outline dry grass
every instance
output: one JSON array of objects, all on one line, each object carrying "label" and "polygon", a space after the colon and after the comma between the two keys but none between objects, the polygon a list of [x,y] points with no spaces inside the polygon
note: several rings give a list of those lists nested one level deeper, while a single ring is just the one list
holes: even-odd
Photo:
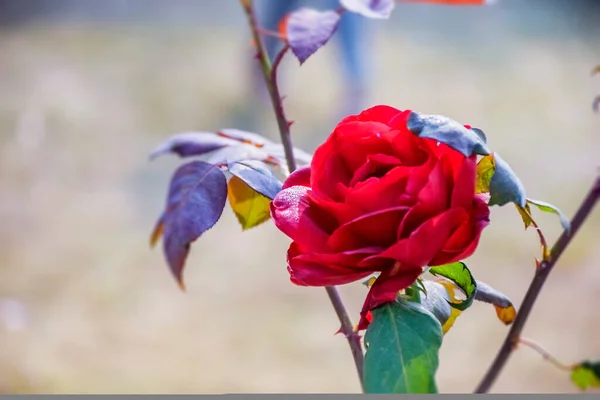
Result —
[{"label": "dry grass", "polygon": [[[257,106],[249,94],[245,63],[238,60],[245,39],[229,31],[158,32],[139,29],[103,30],[74,26],[66,28],[42,27],[3,32],[0,41],[0,219],[0,392],[26,393],[355,392],[359,389],[346,342],[333,334],[338,327],[323,290],[290,285],[283,258],[288,241],[269,223],[243,234],[228,209],[219,224],[195,244],[186,275],[188,293],[179,293],[158,249],[150,252],[146,238],[163,203],[167,180],[178,160],[168,158],[148,164],[148,151],[171,133],[192,129],[245,128],[244,120],[273,137],[274,127],[268,108]],[[599,62],[597,52],[576,40],[509,38],[511,44],[482,59],[455,52],[450,45],[429,46],[390,34],[377,41],[371,102],[447,115],[485,129],[492,147],[503,154],[524,181],[532,197],[552,201],[571,215],[598,168],[599,118],[591,113],[590,103],[598,89],[590,86],[590,69]],[[598,305],[600,215],[596,213],[578,236],[548,283],[525,331],[566,362],[600,356]],[[510,208],[494,210],[492,226],[485,232],[479,252],[468,262],[476,275],[521,302],[538,250],[534,232],[523,232],[517,213]],[[470,392],[494,355],[506,331],[489,306],[479,304],[458,319],[442,350],[439,383],[441,391]],[[298,142],[312,151],[332,126],[339,80],[331,63],[335,53],[326,49],[300,70],[288,61],[284,87]],[[494,390],[503,392],[575,392],[565,375],[526,349],[516,352]],[[343,288],[343,294],[357,315],[365,290],[357,283]],[[539,219],[553,239],[558,234],[558,222],[550,215]]]}]

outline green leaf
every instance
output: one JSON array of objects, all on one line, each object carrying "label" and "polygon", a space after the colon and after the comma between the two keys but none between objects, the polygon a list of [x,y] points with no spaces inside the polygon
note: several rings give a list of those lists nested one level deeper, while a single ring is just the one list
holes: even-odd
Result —
[{"label": "green leaf", "polygon": [[590,362],[592,361],[585,361],[574,367],[571,374],[571,381],[581,389],[585,390],[590,387],[600,387],[600,361]]},{"label": "green leaf", "polygon": [[490,183],[495,171],[495,167],[493,154],[485,156],[478,162],[476,172],[476,179],[475,194],[488,193],[490,190]]},{"label": "green leaf", "polygon": [[527,205],[534,205],[540,210],[544,212],[553,213],[559,216],[560,220],[562,226],[565,231],[570,231],[570,222],[566,216],[555,206],[549,203],[542,201],[530,199],[528,197],[527,201]]},{"label": "green leaf", "polygon": [[445,144],[460,152],[467,157],[473,154],[487,155],[491,153],[484,140],[485,136],[481,130],[474,131],[455,121],[445,116],[421,114],[416,112],[411,112],[407,121],[407,127],[411,132],[419,137],[433,139]]},{"label": "green leaf", "polygon": [[372,311],[373,319],[365,335],[365,346],[367,350],[364,361],[363,381],[366,393],[436,393],[435,373],[438,367],[438,355],[442,340],[442,329],[438,320],[420,304],[400,300],[380,306]]},{"label": "green leaf", "polygon": [[228,197],[230,205],[244,231],[256,226],[266,221],[270,218],[270,199],[257,192],[249,186],[241,179],[234,175],[228,182]]},{"label": "green leaf", "polygon": [[516,310],[509,298],[503,294],[482,281],[477,281],[477,290],[475,296],[475,300],[485,302],[494,305],[498,317],[504,324],[508,325],[512,323],[516,316]]},{"label": "green leaf", "polygon": [[477,283],[464,262],[457,262],[455,263],[432,267],[428,270],[431,274],[449,279],[453,282],[464,292],[467,297],[465,300],[457,303],[450,302],[450,305],[454,308],[463,311],[470,307],[475,297],[477,289]]},{"label": "green leaf", "polygon": [[525,189],[521,181],[507,163],[500,157],[498,153],[494,153],[494,157],[495,171],[490,182],[490,194],[491,196],[488,205],[497,205],[501,206],[511,202],[513,202],[522,207],[525,207],[526,201]]}]

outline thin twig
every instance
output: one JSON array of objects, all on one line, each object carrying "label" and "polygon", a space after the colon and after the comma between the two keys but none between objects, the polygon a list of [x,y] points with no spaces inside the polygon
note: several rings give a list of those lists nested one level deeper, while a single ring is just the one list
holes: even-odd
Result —
[{"label": "thin twig", "polygon": [[538,343],[530,339],[520,337],[518,343],[526,346],[540,354],[544,359],[548,361],[556,367],[564,371],[572,371],[574,366],[567,365],[561,362],[542,346]]},{"label": "thin twig", "polygon": [[518,342],[522,331],[537,298],[546,280],[556,263],[575,235],[587,218],[600,198],[600,175],[596,179],[584,200],[579,207],[575,215],[571,221],[571,227],[570,231],[564,231],[550,251],[550,255],[549,259],[543,260],[536,270],[532,281],[527,291],[520,309],[513,324],[506,337],[504,342],[497,355],[481,382],[476,389],[475,393],[486,393],[494,383],[512,353],[514,347]]},{"label": "thin twig", "polygon": [[[269,58],[267,54],[260,34],[261,30],[257,21],[252,2],[252,0],[239,0],[246,14],[250,26],[257,51],[257,59],[259,60],[264,79],[270,96],[277,122],[287,162],[287,165],[290,173],[294,171],[297,167],[293,152],[293,146],[290,133],[290,124],[286,118],[283,107],[282,100],[277,83],[277,68],[289,48],[287,44],[276,57],[272,66]],[[332,286],[325,287],[325,288],[331,302],[338,318],[341,324],[341,330],[347,339],[351,350],[361,386],[364,391],[363,382],[363,353],[359,334],[355,331],[351,320],[336,287]]]},{"label": "thin twig", "polygon": [[259,27],[258,29],[257,29],[259,33],[265,36],[276,38],[282,40],[285,38],[278,32],[265,29]]}]

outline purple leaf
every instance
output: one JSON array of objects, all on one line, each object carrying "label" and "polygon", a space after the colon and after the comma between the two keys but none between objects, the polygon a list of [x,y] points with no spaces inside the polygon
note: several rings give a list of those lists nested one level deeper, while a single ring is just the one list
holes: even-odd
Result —
[{"label": "purple leaf", "polygon": [[368,18],[377,19],[388,19],[395,6],[394,0],[339,0],[342,6],[349,11],[363,16]]},{"label": "purple leaf", "polygon": [[286,27],[286,37],[289,45],[301,64],[326,43],[336,30],[340,20],[340,16],[334,11],[326,11],[322,12],[307,8],[304,8],[291,13],[287,18]]},{"label": "purple leaf", "polygon": [[228,164],[236,162],[253,160],[260,161],[271,161],[274,163],[279,164],[279,160],[274,158],[263,150],[252,145],[242,143],[235,146],[229,146],[218,150],[211,154],[211,155],[207,160],[208,163],[217,165]]},{"label": "purple leaf", "polygon": [[[234,129],[223,129],[217,132],[191,132],[178,134],[165,141],[153,151],[149,158],[153,159],[163,154],[172,152],[182,157],[202,156],[206,162],[221,166],[235,162],[252,160],[263,161],[275,165],[285,165],[285,153],[281,144],[274,142],[255,133]],[[304,164],[310,163],[312,156],[300,149],[294,148],[294,154],[297,161]]]},{"label": "purple leaf", "polygon": [[[274,158],[279,160],[281,164],[286,164],[285,151],[281,144],[267,144],[261,149],[270,156]],[[309,164],[312,160],[312,155],[294,146],[293,151],[294,157],[296,161],[302,164]]]},{"label": "purple leaf", "polygon": [[217,134],[218,135],[225,138],[233,139],[239,142],[255,145],[257,147],[261,147],[272,142],[264,137],[258,134],[246,131],[235,129],[228,128],[220,130]]},{"label": "purple leaf", "polygon": [[167,198],[167,205],[163,217],[164,224],[163,247],[166,259],[172,272],[179,284],[183,289],[182,273],[191,243],[212,227],[219,220],[225,205],[227,197],[227,182],[224,174],[218,167],[199,161],[193,161],[178,168],[172,178]]},{"label": "purple leaf", "polygon": [[150,155],[151,160],[163,154],[171,152],[175,153],[181,157],[198,156],[214,151],[227,146],[238,145],[239,141],[224,137],[219,136],[211,132],[188,132],[175,135],[157,147]]},{"label": "purple leaf", "polygon": [[266,197],[272,200],[282,189],[282,184],[273,174],[270,168],[265,164],[259,161],[247,161],[242,163],[237,162],[233,163],[228,166],[229,172],[243,181],[252,189]]}]

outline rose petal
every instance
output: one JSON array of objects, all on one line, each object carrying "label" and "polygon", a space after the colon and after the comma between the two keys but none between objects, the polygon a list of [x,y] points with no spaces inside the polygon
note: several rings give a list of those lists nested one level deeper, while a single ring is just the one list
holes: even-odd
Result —
[{"label": "rose petal", "polygon": [[420,138],[413,134],[404,126],[403,128],[393,131],[394,135],[392,140],[393,154],[400,159],[405,166],[415,166],[422,165],[429,157],[431,153],[424,142],[425,139]]},{"label": "rose petal", "polygon": [[438,159],[439,158],[445,157],[447,162],[449,163],[452,171],[452,181],[457,180],[456,179],[464,161],[465,161],[465,157],[463,154],[444,143],[439,142],[433,139],[423,138],[422,140],[432,153],[437,155]]},{"label": "rose petal", "polygon": [[471,157],[465,158],[456,178],[455,179],[451,202],[451,207],[467,207],[471,206],[474,196],[475,190],[476,168],[476,156],[474,153]]},{"label": "rose petal", "polygon": [[449,253],[458,252],[462,251],[465,247],[469,245],[475,235],[475,228],[473,219],[469,217],[469,219],[463,222],[450,236],[445,245],[443,250]]},{"label": "rose petal", "polygon": [[401,165],[401,161],[395,156],[384,154],[369,154],[367,158],[366,162],[355,171],[349,186],[351,188],[360,182],[370,177],[382,177],[394,167]]},{"label": "rose petal", "polygon": [[344,159],[347,167],[351,171],[356,171],[361,165],[365,163],[369,154],[393,154],[392,146],[386,134],[390,130],[387,125],[377,122],[367,122],[354,121],[338,125],[333,133],[336,149]]},{"label": "rose petal", "polygon": [[279,192],[271,203],[270,208],[271,216],[277,228],[293,240],[314,251],[325,249],[329,236],[322,227],[323,220],[314,212],[316,207],[310,207],[309,195],[311,189],[304,186],[293,186]]},{"label": "rose petal", "polygon": [[446,243],[444,250],[437,255],[430,263],[431,266],[440,265],[462,260],[472,255],[476,249],[478,245],[482,231],[489,223],[489,208],[482,196],[476,196],[473,201],[473,206],[470,212],[470,217],[468,222],[461,224],[452,234]]},{"label": "rose petal", "polygon": [[458,251],[452,251],[444,250],[437,255],[430,261],[429,265],[432,266],[442,265],[459,261],[463,260],[473,254],[477,247],[480,239],[481,234],[481,230],[477,230],[474,234],[470,239],[467,245],[462,249]]},{"label": "rose petal", "polygon": [[334,201],[342,201],[343,199],[337,185],[331,182],[341,183],[347,185],[350,181],[352,177],[352,172],[348,169],[345,161],[336,148],[335,132],[316,150],[311,163],[311,170],[310,185],[314,191],[321,196]]},{"label": "rose petal", "polygon": [[367,109],[363,111],[357,115],[352,115],[347,117],[340,122],[340,124],[353,121],[374,121],[389,125],[390,120],[391,121],[400,114],[410,114],[410,112],[402,111],[392,107],[385,105],[378,105]]},{"label": "rose petal", "polygon": [[362,209],[351,204],[338,202],[333,201],[323,197],[318,193],[311,190],[310,195],[311,204],[315,204],[323,213],[336,220],[338,226],[357,218],[365,212]]},{"label": "rose petal", "polygon": [[423,270],[419,267],[414,267],[398,274],[389,276],[389,272],[384,272],[378,277],[373,285],[370,289],[362,308],[361,315],[361,319],[358,325],[358,330],[367,329],[369,322],[367,316],[368,312],[381,305],[395,300],[399,291],[412,285],[421,274]]},{"label": "rose petal", "polygon": [[366,212],[406,205],[414,204],[414,198],[405,195],[405,187],[410,177],[412,168],[400,166],[392,169],[384,176],[380,178],[373,177],[357,184],[347,193],[345,203],[358,207]]},{"label": "rose petal", "polygon": [[288,251],[288,270],[292,282],[297,285],[306,286],[325,286],[346,284],[366,277],[373,273],[373,271],[350,266],[337,264],[331,261],[350,263],[363,257],[367,254],[371,254],[367,249],[365,254],[358,253],[352,254],[325,254],[321,255],[309,254],[300,254],[296,243],[292,243]]},{"label": "rose petal", "polygon": [[465,209],[452,209],[427,220],[407,238],[402,239],[375,257],[391,258],[405,265],[426,266],[443,248],[449,236],[467,216]]},{"label": "rose petal", "polygon": [[418,166],[411,167],[409,170],[409,178],[407,182],[405,190],[407,194],[417,197],[419,193],[427,183],[432,170],[438,162],[435,157],[431,156],[425,162]]},{"label": "rose petal", "polygon": [[450,189],[444,175],[444,159],[440,159],[437,163],[429,175],[428,182],[418,194],[418,199],[426,209],[428,214],[435,215],[440,213],[448,209],[450,194]]},{"label": "rose petal", "polygon": [[397,228],[407,211],[409,207],[401,206],[368,213],[363,215],[343,225],[333,232],[329,238],[327,243],[330,250],[336,252],[349,250],[362,247],[375,246],[379,246],[385,248],[393,244],[396,240],[396,236]]},{"label": "rose petal", "polygon": [[289,175],[283,184],[282,189],[286,189],[293,186],[303,186],[310,187],[311,168],[310,165],[306,165],[297,169]]}]

